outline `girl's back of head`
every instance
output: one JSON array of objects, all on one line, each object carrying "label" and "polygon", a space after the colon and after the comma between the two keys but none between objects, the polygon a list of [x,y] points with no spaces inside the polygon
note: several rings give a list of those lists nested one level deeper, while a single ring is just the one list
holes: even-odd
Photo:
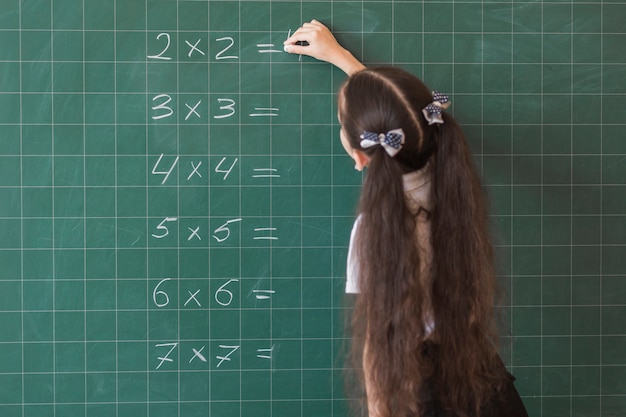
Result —
[{"label": "girl's back of head", "polygon": [[[442,407],[455,410],[460,415],[475,415],[491,395],[493,386],[504,377],[496,372],[498,360],[494,346],[496,336],[492,316],[495,288],[493,253],[488,231],[487,210],[480,181],[463,133],[454,119],[445,113],[441,114],[441,123],[429,124],[422,111],[433,101],[432,92],[416,77],[398,68],[374,68],[361,71],[351,76],[339,93],[339,114],[344,134],[352,148],[364,153],[370,158],[359,205],[361,220],[355,241],[361,293],[356,302],[352,322],[353,335],[359,340],[368,340],[368,378],[373,380],[382,400],[382,417],[419,415],[419,392],[428,378],[434,379]],[[417,214],[408,207],[403,186],[403,174],[422,169],[427,170],[431,177],[430,214],[432,258],[428,277],[420,277],[421,260],[416,237]],[[362,147],[361,136],[364,132],[384,133],[401,128],[406,138],[399,152],[392,157],[380,146]],[[427,339],[437,345],[436,361],[424,356],[422,346]],[[425,328],[428,315],[434,315],[435,329],[429,335]],[[358,347],[354,360],[361,361]]]},{"label": "girl's back of head", "polygon": [[401,152],[394,157],[394,162],[400,164],[400,169],[406,172],[414,171],[424,166],[432,150],[432,140],[424,136],[430,132],[424,132],[421,112],[432,100],[431,92],[420,80],[409,73],[393,67],[381,67],[358,72],[349,79],[340,92],[339,110],[341,118],[342,126],[354,149],[359,149],[372,158],[376,157],[380,148],[371,148],[365,149],[360,146],[360,135],[365,131],[382,133],[401,127],[406,135],[406,141]]}]

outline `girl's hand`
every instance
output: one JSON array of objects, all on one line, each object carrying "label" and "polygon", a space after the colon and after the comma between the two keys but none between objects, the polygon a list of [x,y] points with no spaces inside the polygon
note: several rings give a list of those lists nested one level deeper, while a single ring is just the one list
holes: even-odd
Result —
[{"label": "girl's hand", "polygon": [[[340,68],[348,75],[365,68],[351,53],[340,45],[328,28],[315,19],[310,22],[305,23],[291,35],[288,39],[284,41],[284,50],[289,53],[310,56],[319,60],[328,62]],[[306,45],[297,44],[306,42]]]}]

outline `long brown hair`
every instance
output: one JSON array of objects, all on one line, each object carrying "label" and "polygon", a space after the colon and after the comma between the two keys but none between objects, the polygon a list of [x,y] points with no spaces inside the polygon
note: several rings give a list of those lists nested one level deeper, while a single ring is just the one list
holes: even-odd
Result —
[{"label": "long brown hair", "polygon": [[[480,180],[475,170],[472,157],[462,131],[452,117],[443,113],[444,124],[428,125],[421,110],[433,101],[432,93],[418,78],[398,68],[374,68],[361,71],[351,76],[339,93],[339,111],[343,131],[351,146],[370,156],[359,205],[360,221],[355,241],[361,294],[355,300],[351,322],[354,368],[366,367],[368,384],[377,393],[379,417],[416,417],[424,411],[424,393],[427,385],[437,404],[462,416],[479,416],[481,407],[489,400],[504,377],[497,355],[493,307],[496,290],[493,250],[489,235],[487,208]],[[407,204],[403,183],[403,174],[421,169],[428,169],[431,177],[430,214],[432,260],[421,260],[416,235],[417,215]],[[360,135],[365,131],[383,133],[402,127],[407,140],[400,152],[392,159],[381,146],[366,148],[360,147]],[[429,262],[428,276],[420,276],[421,262]],[[435,328],[430,333],[425,327],[432,318]],[[366,345],[367,357],[363,364],[363,349]]]}]

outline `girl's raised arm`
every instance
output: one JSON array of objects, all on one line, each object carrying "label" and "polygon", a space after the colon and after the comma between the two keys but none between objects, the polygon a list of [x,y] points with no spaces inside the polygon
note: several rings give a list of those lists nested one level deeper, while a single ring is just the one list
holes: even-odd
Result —
[{"label": "girl's raised arm", "polygon": [[341,46],[327,27],[317,20],[313,20],[310,22],[305,23],[292,34],[289,38],[284,41],[284,50],[289,53],[310,56],[319,60],[328,62],[343,70],[348,76],[365,68],[365,66],[358,60],[346,49]]}]

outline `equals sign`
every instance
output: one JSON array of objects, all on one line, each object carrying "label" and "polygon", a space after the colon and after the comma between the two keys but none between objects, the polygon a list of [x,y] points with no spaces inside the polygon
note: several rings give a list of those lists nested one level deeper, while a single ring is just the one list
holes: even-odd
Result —
[{"label": "equals sign", "polygon": [[257,44],[258,52],[263,54],[264,53],[281,53],[284,51],[276,49],[275,48],[275,44],[271,43],[263,43],[261,44]]},{"label": "equals sign", "polygon": [[273,351],[273,347],[271,348],[267,348],[257,349],[257,358],[266,359],[272,359],[271,355]]},{"label": "equals sign", "polygon": [[253,240],[278,240],[278,237],[271,236],[271,232],[278,230],[275,228],[269,227],[271,228],[256,228],[255,227],[254,232],[270,232],[268,236],[257,236],[253,237]]},{"label": "equals sign", "polygon": [[249,116],[254,117],[264,117],[262,116],[271,117],[275,117],[279,115],[278,113],[279,109],[280,108],[270,107],[255,107],[254,110],[255,112],[249,114]]},{"label": "equals sign", "polygon": [[259,169],[254,169],[252,170],[256,173],[251,177],[256,178],[280,178],[280,174],[277,174],[278,170],[273,168],[257,168]]},{"label": "equals sign", "polygon": [[267,300],[271,298],[271,295],[275,293],[275,291],[273,290],[253,290],[254,295],[255,293],[255,298],[258,300]]}]

